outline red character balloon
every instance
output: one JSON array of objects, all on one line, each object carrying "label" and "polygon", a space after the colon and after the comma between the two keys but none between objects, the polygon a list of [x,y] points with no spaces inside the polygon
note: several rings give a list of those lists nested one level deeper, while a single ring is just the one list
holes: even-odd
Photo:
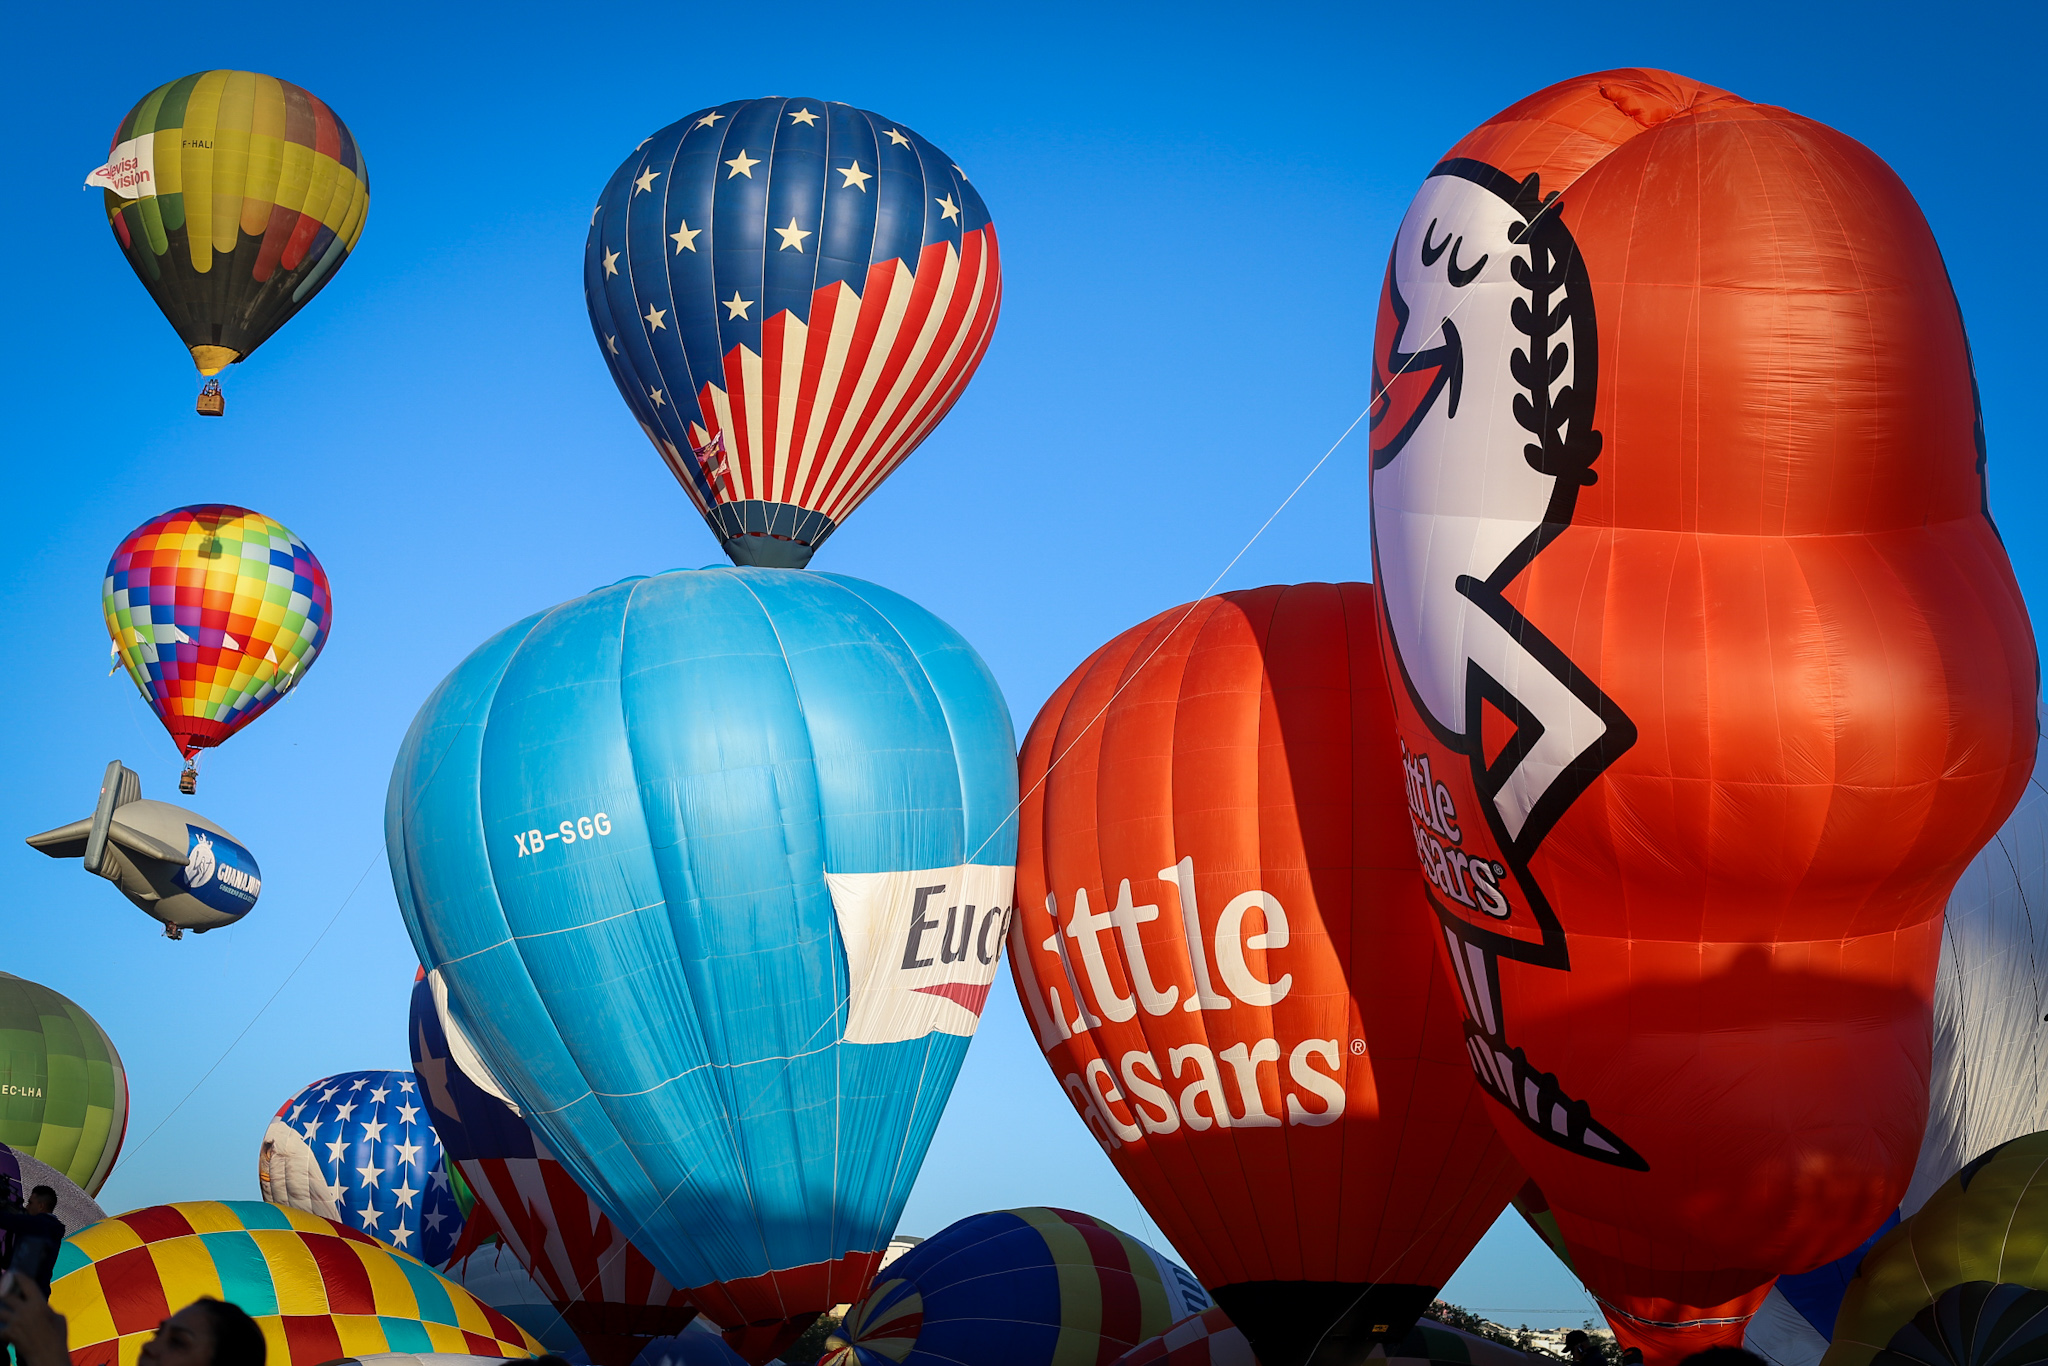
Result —
[{"label": "red character balloon", "polygon": [[1506,110],[1464,138],[1426,178],[1400,226],[1385,281],[1375,352],[1372,516],[1413,841],[1466,1010],[1470,1060],[1514,1153],[1547,1196],[1576,1265],[1622,1335],[1657,1359],[1739,1336],[1771,1278],[1850,1251],[1897,1206],[1920,1144],[1941,911],[1955,877],[2013,807],[2034,757],[2035,650],[2019,592],[1988,510],[1982,437],[1965,330],[1932,233],[1899,178],[1870,150],[1819,123],[1666,73],[1626,69],[1565,81]]},{"label": "red character balloon", "polygon": [[1048,700],[1023,745],[1017,915],[1011,934],[1012,973],[1045,1054],[1074,1104],[1154,1220],[1270,1366],[1298,1366],[1319,1349],[1362,1360],[1375,1343],[1399,1342],[1524,1179],[1497,1136],[1465,1056],[1457,992],[1434,964],[1436,929],[1413,858],[1371,584],[1311,584],[1226,594],[1163,613],[1103,646]]}]

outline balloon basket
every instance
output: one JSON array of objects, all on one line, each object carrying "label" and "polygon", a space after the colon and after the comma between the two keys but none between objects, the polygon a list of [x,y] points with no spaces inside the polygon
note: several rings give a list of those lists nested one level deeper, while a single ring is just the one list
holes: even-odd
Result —
[{"label": "balloon basket", "polygon": [[199,393],[196,404],[196,411],[199,415],[219,417],[224,415],[224,397],[218,379],[208,379]]},{"label": "balloon basket", "polygon": [[196,764],[189,762],[180,774],[178,786],[181,794],[189,796],[196,794],[197,772]]}]

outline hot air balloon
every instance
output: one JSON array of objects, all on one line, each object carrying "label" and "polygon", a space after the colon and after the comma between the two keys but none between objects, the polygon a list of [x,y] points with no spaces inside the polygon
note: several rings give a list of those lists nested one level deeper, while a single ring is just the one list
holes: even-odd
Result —
[{"label": "hot air balloon", "polygon": [[996,973],[1013,882],[1016,774],[1007,708],[988,670],[959,635],[907,599],[855,579],[788,570],[715,568],[625,581],[521,621],[478,648],[429,698],[401,749],[386,806],[387,842],[397,895],[421,962],[446,984],[449,1013],[551,1151],[628,1237],[756,1363],[781,1350],[822,1309],[859,1298],[893,1230]]},{"label": "hot air balloon", "polygon": [[[494,1236],[466,1254],[459,1247],[439,1272],[526,1329],[549,1354],[560,1356],[574,1366],[591,1366],[590,1356],[556,1304],[550,1300],[547,1290],[528,1272],[508,1246]],[[464,1239],[468,1240],[477,1224],[491,1225],[487,1210],[464,1224]]]},{"label": "hot air balloon", "polygon": [[197,411],[218,417],[224,410],[216,374],[245,359],[331,280],[361,236],[369,199],[366,167],[350,131],[319,98],[288,82],[249,71],[213,70],[186,76],[146,95],[118,125],[107,162],[89,174],[84,185],[104,191],[107,216],[123,253],[208,380]]},{"label": "hot air balloon", "polygon": [[1270,1366],[1300,1366],[1321,1343],[1349,1343],[1357,1355],[1406,1333],[1522,1182],[1470,1076],[1455,990],[1434,961],[1435,926],[1422,901],[1378,643],[1376,594],[1369,584],[1310,584],[1227,594],[1164,612],[1099,649],[1046,702],[1023,745],[1018,915],[1010,946],[1013,975],[1042,1049],[1075,1106],[1146,1209]]},{"label": "hot air balloon", "polygon": [[298,684],[326,644],[333,616],[327,576],[310,549],[284,526],[258,513],[224,503],[181,507],[151,519],[124,538],[108,564],[102,606],[115,654],[186,759],[180,792],[194,793],[198,750],[221,744]]},{"label": "hot air balloon", "polygon": [[265,1132],[259,1156],[259,1183],[263,1199],[338,1221],[435,1266],[447,1260],[463,1228],[463,1218],[442,1165],[442,1152],[413,1072],[369,1070],[337,1074],[312,1083],[283,1104]]},{"label": "hot air balloon", "polygon": [[[1114,1366],[1261,1366],[1249,1343],[1220,1307],[1213,1307],[1170,1327],[1162,1336],[1146,1341],[1115,1361]],[[1428,1320],[1419,1322],[1400,1340],[1376,1345],[1359,1361],[1438,1366],[1536,1366],[1531,1354]]]},{"label": "hot air balloon", "polygon": [[89,1195],[96,1195],[110,1175],[123,1142],[128,1116],[128,1088],[124,1067],[112,1041],[92,1017],[62,994],[14,975],[0,972],[0,1091],[8,1100],[0,1110],[0,1142],[20,1154],[50,1166]]},{"label": "hot air balloon", "polygon": [[[548,1317],[565,1322],[598,1366],[630,1366],[652,1339],[682,1332],[696,1315],[696,1308],[659,1273],[644,1252],[630,1243],[535,1134],[449,1012],[444,978],[422,972],[413,989],[408,1035],[423,1099],[446,1154],[477,1199],[471,1217],[450,1257],[474,1261],[491,1238],[527,1272],[536,1294],[549,1302]],[[549,1336],[514,1313],[536,1336]]]},{"label": "hot air balloon", "polygon": [[2025,610],[1987,508],[1983,443],[1963,322],[1932,235],[1906,188],[1872,152],[1826,126],[1668,73],[1626,69],[1569,80],[1521,101],[1462,139],[1427,177],[1398,230],[1381,301],[1372,418],[1374,551],[1416,852],[1466,1006],[1471,1061],[1515,1156],[1547,1196],[1577,1267],[1621,1336],[1657,1359],[1739,1339],[1771,1279],[1847,1253],[1898,1205],[1921,1144],[1940,913],[1957,876],[2009,813],[2035,760],[2035,649]]},{"label": "hot air balloon", "polygon": [[1972,1157],[2008,1140],[2048,1128],[2048,986],[2041,973],[2048,956],[2048,829],[2048,750],[2042,750],[2022,800],[1994,838],[1964,871],[1947,903],[1935,997],[1933,1065],[1928,1127],[1909,1187],[1897,1211],[1860,1248],[1813,1272],[1781,1276],[1745,1335],[1744,1346],[1781,1366],[1816,1366],[1827,1346],[1843,1296],[1864,1253],[1903,1216],[1910,1216]]},{"label": "hot air balloon", "polygon": [[199,933],[236,923],[252,909],[261,892],[261,873],[252,853],[218,824],[187,808],[141,798],[140,776],[115,760],[106,767],[94,815],[27,838],[26,842],[50,858],[81,858],[85,870],[113,882],[134,905],[162,923],[164,936],[177,941],[187,928]]},{"label": "hot air balloon", "polygon": [[699,111],[644,139],[612,176],[592,216],[584,270],[585,293],[597,343],[628,407],[735,564],[798,567],[942,420],[973,375],[995,327],[1002,286],[995,234],[982,198],[951,159],[919,135],[877,114],[814,98],[733,101]]},{"label": "hot air balloon", "polygon": [[2040,1361],[2048,1351],[2048,1131],[2019,1137],[1982,1153],[1936,1190],[1919,1210],[1885,1235],[1864,1257],[1844,1297],[1823,1366],[1867,1366],[1873,1362],[1923,1362],[1933,1366]]},{"label": "hot air balloon", "polygon": [[132,1366],[163,1318],[203,1296],[226,1300],[248,1313],[265,1333],[268,1366],[319,1366],[348,1355],[443,1354],[504,1359],[537,1355],[539,1346],[510,1320],[412,1258],[351,1228],[305,1212],[260,1201],[178,1203],[154,1206],[102,1221],[69,1236],[59,1257],[50,1297],[51,1308],[66,1316],[73,1366]]},{"label": "hot air balloon", "polygon": [[828,1340],[818,1366],[953,1366],[1058,1366],[1077,1361],[1111,1362],[1118,1354],[1209,1305],[1209,1297],[1189,1272],[1144,1243],[1091,1216],[1053,1208],[1026,1208],[970,1216],[947,1227],[896,1260]]}]

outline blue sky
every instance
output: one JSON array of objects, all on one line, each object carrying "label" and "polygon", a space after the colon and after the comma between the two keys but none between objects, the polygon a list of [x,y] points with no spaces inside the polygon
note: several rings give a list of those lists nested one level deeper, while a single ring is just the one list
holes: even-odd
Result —
[{"label": "blue sky", "polygon": [[[1373,309],[1390,235],[1415,185],[1447,145],[1505,104],[1564,76],[1620,65],[1662,66],[1834,124],[1885,156],[1918,197],[1944,247],[1974,342],[1991,447],[1992,503],[2030,600],[2048,589],[2041,531],[2042,173],[2038,162],[2039,20],[2021,6],[1938,9],[1864,5],[826,6],[764,5],[210,7],[40,6],[0,21],[13,114],[0,275],[17,358],[5,458],[18,536],[0,588],[0,711],[13,719],[0,826],[21,836],[86,814],[109,757],[140,769],[148,796],[174,797],[175,753],[127,684],[107,678],[98,591],[107,553],[140,520],[182,502],[237,501],[283,520],[315,548],[335,584],[334,641],[295,697],[208,760],[198,807],[255,849],[266,873],[262,904],[243,926],[172,945],[110,889],[13,843],[0,966],[65,991],[100,1018],[124,1053],[134,1090],[128,1152],[104,1195],[110,1209],[174,1198],[254,1197],[256,1152],[269,1114],[304,1083],[333,1070],[408,1065],[402,1027],[413,964],[382,859],[381,812],[390,759],[430,687],[484,637],[523,614],[630,574],[712,562],[717,548],[629,418],[593,348],[579,278],[589,208],[613,167],[646,134],[701,105],[767,93],[844,100],[909,124],[953,155],[985,194],[1004,247],[1005,314],[979,376],[937,433],[835,537],[816,564],[905,591],[962,630],[996,670],[1022,731],[1064,674],[1116,631],[1204,591],[1366,404]],[[225,421],[192,416],[193,371],[79,186],[129,104],[162,80],[221,65],[262,70],[304,85],[334,105],[365,147],[374,192],[366,236],[332,287],[248,364],[230,371]],[[1040,1202],[1084,1209],[1147,1235],[1150,1226],[1060,1095],[1006,988],[998,988],[902,1227],[923,1234],[974,1210]],[[1222,587],[1369,576],[1364,445],[1354,437],[1223,577]],[[1581,1291],[1511,1217],[1477,1251],[1448,1293],[1510,1322],[1576,1322],[1590,1311]]]}]

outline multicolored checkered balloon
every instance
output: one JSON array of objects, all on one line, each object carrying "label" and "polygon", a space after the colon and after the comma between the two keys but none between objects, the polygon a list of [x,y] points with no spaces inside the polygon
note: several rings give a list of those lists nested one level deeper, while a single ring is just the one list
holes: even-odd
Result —
[{"label": "multicolored checkered balloon", "polygon": [[412,1258],[328,1219],[267,1203],[237,1201],[159,1205],[101,1221],[69,1236],[59,1257],[49,1302],[68,1319],[72,1363],[78,1366],[133,1366],[162,1319],[205,1295],[236,1304],[254,1318],[266,1336],[270,1366],[315,1366],[338,1358],[395,1352],[418,1354],[448,1353],[500,1358],[538,1355],[540,1345],[510,1319]]},{"label": "multicolored checkered balloon", "polygon": [[103,593],[105,619],[117,656],[188,761],[202,748],[219,745],[298,684],[323,647],[331,628],[331,598],[326,574],[307,546],[280,523],[258,513],[225,503],[180,507],[150,520],[121,541],[108,565]]}]

